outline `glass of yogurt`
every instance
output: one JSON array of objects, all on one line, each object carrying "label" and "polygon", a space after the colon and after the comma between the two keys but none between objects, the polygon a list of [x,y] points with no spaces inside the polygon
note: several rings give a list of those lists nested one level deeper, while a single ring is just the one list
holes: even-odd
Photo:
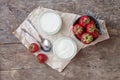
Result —
[{"label": "glass of yogurt", "polygon": [[76,55],[77,51],[77,46],[75,42],[71,39],[67,37],[62,37],[58,39],[53,43],[53,52],[56,56],[57,57],[62,60],[70,60]]},{"label": "glass of yogurt", "polygon": [[40,15],[40,30],[44,33],[48,35],[52,35],[57,33],[60,29],[62,25],[62,20],[60,16],[56,13],[52,11],[45,11],[47,12],[42,12],[44,13]]}]

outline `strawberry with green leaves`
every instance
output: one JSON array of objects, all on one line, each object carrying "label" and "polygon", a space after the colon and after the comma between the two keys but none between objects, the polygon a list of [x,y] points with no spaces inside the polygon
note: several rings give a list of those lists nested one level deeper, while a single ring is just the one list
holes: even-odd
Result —
[{"label": "strawberry with green leaves", "polygon": [[93,33],[96,29],[96,27],[94,23],[92,22],[86,26],[86,31],[89,33]]},{"label": "strawberry with green leaves", "polygon": [[81,34],[83,31],[83,27],[78,24],[75,24],[72,29],[73,33],[76,35]]},{"label": "strawberry with green leaves", "polygon": [[92,42],[93,40],[93,36],[89,33],[83,33],[81,36],[81,40],[84,44],[88,44]]},{"label": "strawberry with green leaves", "polygon": [[79,23],[80,25],[84,27],[88,24],[89,24],[90,20],[91,19],[87,16],[82,16],[81,18],[80,16]]},{"label": "strawberry with green leaves", "polygon": [[39,47],[37,43],[32,43],[29,47],[29,51],[33,53],[38,51],[39,49]]}]

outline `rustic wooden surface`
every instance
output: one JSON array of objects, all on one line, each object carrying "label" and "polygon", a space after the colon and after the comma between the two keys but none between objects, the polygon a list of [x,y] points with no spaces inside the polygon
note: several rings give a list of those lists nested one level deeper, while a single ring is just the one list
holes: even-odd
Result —
[{"label": "rustic wooden surface", "polygon": [[[0,80],[70,80],[68,79],[75,80],[120,80],[120,28],[120,24],[119,26],[120,20],[120,0],[0,0]],[[14,31],[22,22],[32,10],[38,6],[42,6],[47,8],[51,8],[57,10],[66,12],[70,12],[80,14],[85,14],[87,10],[91,10],[95,12],[100,18],[105,20],[111,38],[108,40],[102,42],[90,47],[88,47],[80,51],[80,53],[76,56],[62,73],[58,73],[57,71],[53,70],[49,67],[47,65],[43,65],[39,64],[35,56],[34,56],[21,44],[17,38],[12,35],[12,31]]]}]

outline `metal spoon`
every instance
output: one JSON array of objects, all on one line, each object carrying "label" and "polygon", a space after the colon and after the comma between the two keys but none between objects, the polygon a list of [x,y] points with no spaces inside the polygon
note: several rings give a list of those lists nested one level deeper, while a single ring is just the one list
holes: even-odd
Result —
[{"label": "metal spoon", "polygon": [[[38,43],[40,44],[38,45],[40,45],[42,50],[46,52],[48,52],[50,49],[49,50],[45,48],[48,46],[44,47],[43,45],[43,44],[42,44],[32,35],[26,30],[22,28],[21,29],[21,30],[28,34],[30,36]],[[44,45],[48,44],[46,40],[45,42],[44,40]]]},{"label": "metal spoon", "polygon": [[41,49],[46,52],[49,52],[51,49],[51,42],[47,39],[43,38],[39,33],[35,26],[33,24],[31,20],[29,19],[26,20],[31,24],[34,29],[38,34],[40,39],[41,39]]}]

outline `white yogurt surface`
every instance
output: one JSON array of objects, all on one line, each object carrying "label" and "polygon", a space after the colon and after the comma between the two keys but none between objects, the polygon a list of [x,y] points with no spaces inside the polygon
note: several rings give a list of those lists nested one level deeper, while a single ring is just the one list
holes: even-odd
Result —
[{"label": "white yogurt surface", "polygon": [[74,57],[76,53],[77,49],[77,47],[75,43],[69,38],[64,37],[64,38],[59,39],[54,43],[53,47],[53,51],[59,58],[66,59],[70,59]]},{"label": "white yogurt surface", "polygon": [[43,14],[40,18],[40,26],[42,30],[48,34],[54,34],[59,31],[59,30],[61,26],[61,21],[62,23],[60,16],[58,14],[51,12],[47,12]]}]

